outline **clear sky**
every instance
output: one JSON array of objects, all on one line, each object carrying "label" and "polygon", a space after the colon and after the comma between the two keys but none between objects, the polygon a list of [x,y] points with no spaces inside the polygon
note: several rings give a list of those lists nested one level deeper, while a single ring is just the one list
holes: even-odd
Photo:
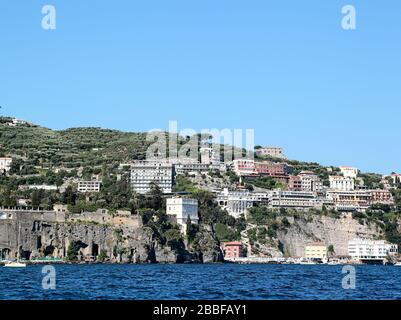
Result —
[{"label": "clear sky", "polygon": [[[179,128],[255,129],[255,144],[283,146],[289,158],[319,162],[326,165],[353,165],[363,170],[384,173],[401,170],[401,2],[397,0],[291,0],[161,0],[69,1],[3,0],[0,4],[0,102],[3,114],[16,116],[54,129],[82,126],[98,126],[129,131],[145,131],[155,128],[167,129],[169,120],[177,120]],[[42,5],[54,4],[57,11],[57,30],[46,31],[41,28]],[[346,31],[341,28],[342,8],[346,3],[356,6],[357,30]]]}]

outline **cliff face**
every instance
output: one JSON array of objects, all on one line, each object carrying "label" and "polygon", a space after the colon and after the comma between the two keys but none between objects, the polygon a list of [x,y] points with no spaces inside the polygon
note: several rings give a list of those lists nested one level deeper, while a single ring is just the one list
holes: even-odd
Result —
[{"label": "cliff face", "polygon": [[280,245],[286,256],[303,256],[306,245],[312,242],[323,242],[328,246],[333,245],[336,255],[348,255],[348,242],[355,238],[369,238],[371,239],[383,236],[381,230],[375,225],[361,225],[358,220],[353,219],[351,214],[338,219],[324,216],[317,216],[306,220],[289,218],[290,226],[284,230],[280,230],[277,235]]},{"label": "cliff face", "polygon": [[63,222],[57,221],[44,221],[34,214],[31,220],[28,215],[18,216],[14,214],[13,219],[0,219],[0,248],[3,258],[16,258],[19,249],[22,258],[29,259],[48,257],[59,258],[67,258],[68,249],[73,242],[78,247],[77,254],[79,260],[83,260],[87,257],[103,255],[106,260],[115,263],[165,263],[188,262],[217,262],[222,261],[221,253],[218,242],[213,238],[199,249],[200,251],[192,252],[185,249],[181,252],[176,252],[167,245],[163,246],[156,241],[151,230],[138,225],[137,227],[121,225],[100,224],[89,221],[67,221]]}]

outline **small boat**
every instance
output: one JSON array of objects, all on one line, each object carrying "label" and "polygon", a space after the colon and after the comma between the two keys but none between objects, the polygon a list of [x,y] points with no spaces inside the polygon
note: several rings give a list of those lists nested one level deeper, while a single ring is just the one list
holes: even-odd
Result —
[{"label": "small boat", "polygon": [[6,261],[4,267],[15,268],[24,268],[28,265],[27,264],[22,262],[16,261]]},{"label": "small boat", "polygon": [[401,267],[401,262],[398,262],[394,264],[394,266]]},{"label": "small boat", "polygon": [[[27,266],[27,264],[23,262],[21,262],[20,257],[20,250],[18,250],[17,260],[10,260],[6,261],[4,266],[10,268],[26,268]],[[18,224],[18,230],[17,247],[18,247],[20,242],[21,226]]]}]

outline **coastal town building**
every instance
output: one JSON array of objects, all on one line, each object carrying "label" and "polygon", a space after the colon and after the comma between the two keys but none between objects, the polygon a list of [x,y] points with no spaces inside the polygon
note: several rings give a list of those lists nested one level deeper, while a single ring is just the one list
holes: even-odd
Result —
[{"label": "coastal town building", "polygon": [[257,197],[259,196],[254,196],[252,192],[246,191],[230,191],[226,188],[217,195],[217,202],[219,206],[223,209],[227,210],[228,213],[235,218],[239,218],[242,214],[246,214],[249,208],[253,207],[254,203],[262,201]]},{"label": "coastal town building", "polygon": [[336,190],[328,190],[326,194],[327,199],[332,200],[336,210],[341,211],[364,211],[370,207],[372,203],[372,193],[368,190],[350,190],[346,191]]},{"label": "coastal town building", "polygon": [[306,191],[297,191],[279,190],[275,190],[271,192],[271,197],[269,200],[269,207],[276,208],[290,208],[304,210],[302,209],[317,208],[322,208],[323,204],[317,197],[314,192]]},{"label": "coastal town building", "polygon": [[164,163],[152,161],[137,161],[131,165],[131,184],[132,190],[136,192],[142,194],[147,194],[151,189],[152,182],[153,183],[157,184],[161,189],[163,193],[172,193],[173,186],[174,180],[174,168],[173,164],[169,163]]},{"label": "coastal town building", "polygon": [[311,191],[318,192],[323,190],[323,183],[317,175],[310,171],[303,171],[299,173],[299,174],[301,182],[301,190],[304,191]]},{"label": "coastal town building", "polygon": [[322,260],[327,259],[328,254],[328,250],[327,246],[323,243],[310,243],[312,244],[308,244],[305,248],[305,257],[306,259],[317,260]]},{"label": "coastal town building", "polygon": [[255,166],[255,161],[251,159],[235,159],[233,162],[233,171],[239,176],[253,176],[257,174]]},{"label": "coastal town building", "polygon": [[285,155],[284,154],[283,148],[279,147],[260,147],[262,148],[257,148],[255,151],[256,155],[261,156],[276,157],[274,158],[286,159]]},{"label": "coastal town building", "polygon": [[82,193],[99,192],[100,192],[102,182],[100,181],[92,180],[94,181],[79,181],[78,184],[77,191]]},{"label": "coastal town building", "polygon": [[287,184],[288,190],[295,191],[302,191],[302,181],[300,176],[299,175],[295,176],[296,175],[290,175],[288,178],[288,182]]},{"label": "coastal town building", "polygon": [[358,175],[359,171],[357,168],[346,166],[341,166],[339,167],[340,171],[344,177],[349,178],[356,179]]},{"label": "coastal town building", "polygon": [[228,260],[234,260],[240,258],[242,258],[246,256],[244,248],[244,246],[241,242],[235,241],[231,242],[223,242],[222,245],[222,250],[224,254],[224,258]]},{"label": "coastal town building", "polygon": [[285,177],[288,183],[288,175],[292,173],[294,169],[293,167],[285,163],[276,163],[268,161],[257,162],[251,159],[237,159],[233,161],[233,171],[239,176],[264,176],[281,177]]},{"label": "coastal town building", "polygon": [[220,153],[215,150],[214,148],[206,147],[202,147],[200,148],[201,162],[202,164],[215,165],[219,165],[221,161],[220,157]]},{"label": "coastal town building", "polygon": [[188,173],[189,174],[202,173],[206,173],[210,170],[210,166],[209,164],[201,163],[183,163],[179,164],[175,164],[175,170],[176,174],[184,174]]},{"label": "coastal town building", "polygon": [[172,216],[176,219],[176,223],[180,226],[182,232],[186,234],[187,228],[188,217],[190,219],[192,224],[198,224],[199,220],[198,211],[198,201],[195,199],[173,197],[175,198],[168,198],[166,204],[166,211],[167,215]]},{"label": "coastal town building", "polygon": [[348,253],[354,260],[358,260],[364,262],[375,261],[382,261],[388,257],[386,256],[396,255],[398,252],[398,246],[395,244],[391,244],[386,241],[382,240],[355,239],[354,239],[348,242]]},{"label": "coastal town building", "polygon": [[376,189],[370,191],[372,196],[372,204],[384,204],[393,205],[394,203],[394,199],[391,192],[387,190]]},{"label": "coastal town building", "polygon": [[285,163],[275,163],[267,161],[262,161],[264,162],[255,162],[255,170],[258,175],[263,176],[279,176],[288,175],[292,173],[294,169],[293,167]]},{"label": "coastal town building", "polygon": [[334,190],[349,191],[354,190],[355,188],[355,180],[352,178],[340,176],[330,176],[329,179],[330,184],[330,188]]},{"label": "coastal town building", "polygon": [[13,161],[11,157],[0,157],[0,173],[3,172],[8,172],[11,168],[12,161]]}]

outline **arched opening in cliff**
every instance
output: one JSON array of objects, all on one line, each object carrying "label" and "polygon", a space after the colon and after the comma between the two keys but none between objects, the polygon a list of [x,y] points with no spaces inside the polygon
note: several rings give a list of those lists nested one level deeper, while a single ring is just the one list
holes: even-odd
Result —
[{"label": "arched opening in cliff", "polygon": [[45,249],[44,253],[45,257],[49,256],[53,256],[53,255],[55,248],[54,246],[50,245],[51,246],[47,246]]},{"label": "arched opening in cliff", "polygon": [[10,258],[11,250],[12,249],[7,248],[4,248],[0,249],[0,258],[3,260]]},{"label": "arched opening in cliff", "polygon": [[99,245],[94,243],[92,245],[92,255],[93,257],[97,257],[99,254]]},{"label": "arched opening in cliff", "polygon": [[31,255],[31,251],[27,251],[23,250],[21,252],[21,259],[28,260],[30,260]]},{"label": "arched opening in cliff", "polygon": [[42,248],[42,243],[41,239],[42,240],[41,236],[38,236],[37,238],[36,245],[36,249],[38,249],[38,250]]}]

